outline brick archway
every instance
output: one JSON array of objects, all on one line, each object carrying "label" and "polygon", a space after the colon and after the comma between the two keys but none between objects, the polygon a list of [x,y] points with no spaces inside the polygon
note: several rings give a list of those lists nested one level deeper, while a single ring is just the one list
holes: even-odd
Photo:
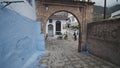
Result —
[{"label": "brick archway", "polygon": [[[38,20],[42,22],[41,25],[42,23],[41,29],[43,30],[41,30],[45,35],[46,33],[46,24],[50,16],[54,14],[55,13],[63,11],[70,13],[74,16],[75,16],[79,24],[79,27],[82,27],[78,29],[80,30],[78,31],[82,33],[79,33],[83,35],[79,35],[79,42],[78,51],[82,50],[81,49],[81,41],[85,41],[86,39],[86,29],[87,23],[92,21],[93,13],[92,14],[93,10],[93,4],[95,3],[89,2],[82,2],[76,3],[78,2],[70,3],[66,3],[54,2],[56,3],[52,2],[38,1],[36,1],[37,15]],[[75,3],[77,4],[74,4]]]}]

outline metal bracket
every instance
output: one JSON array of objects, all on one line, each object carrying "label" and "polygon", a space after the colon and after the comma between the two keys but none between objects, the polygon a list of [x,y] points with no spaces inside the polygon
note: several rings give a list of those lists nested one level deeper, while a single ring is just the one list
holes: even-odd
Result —
[{"label": "metal bracket", "polygon": [[3,6],[2,9],[9,5],[13,3],[20,3],[25,1],[2,1],[4,2],[0,2],[1,4],[5,3],[7,4]]}]

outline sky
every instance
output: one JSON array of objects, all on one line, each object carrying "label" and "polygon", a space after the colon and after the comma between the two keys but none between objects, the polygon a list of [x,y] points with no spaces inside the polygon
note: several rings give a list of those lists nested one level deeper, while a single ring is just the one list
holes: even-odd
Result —
[{"label": "sky", "polygon": [[[115,0],[107,0],[107,7],[110,7],[116,4],[120,4],[120,0],[118,0],[118,2]],[[97,5],[103,6],[104,4],[104,0],[91,0],[96,3],[94,4]]]}]

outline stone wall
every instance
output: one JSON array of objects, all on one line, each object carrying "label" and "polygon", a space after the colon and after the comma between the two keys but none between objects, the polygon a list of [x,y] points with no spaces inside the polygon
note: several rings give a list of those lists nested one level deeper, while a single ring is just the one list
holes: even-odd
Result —
[{"label": "stone wall", "polygon": [[113,19],[107,20],[96,22],[89,23],[88,26],[87,31],[88,29],[87,36],[88,48],[89,52],[104,59],[109,61],[115,64],[120,65],[120,18],[116,18],[118,19]]}]

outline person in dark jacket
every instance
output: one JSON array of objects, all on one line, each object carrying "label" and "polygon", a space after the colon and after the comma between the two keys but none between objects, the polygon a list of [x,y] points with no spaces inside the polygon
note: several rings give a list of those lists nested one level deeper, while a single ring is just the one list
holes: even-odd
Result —
[{"label": "person in dark jacket", "polygon": [[74,41],[78,40],[77,39],[77,36],[75,31],[73,35],[74,37]]}]

